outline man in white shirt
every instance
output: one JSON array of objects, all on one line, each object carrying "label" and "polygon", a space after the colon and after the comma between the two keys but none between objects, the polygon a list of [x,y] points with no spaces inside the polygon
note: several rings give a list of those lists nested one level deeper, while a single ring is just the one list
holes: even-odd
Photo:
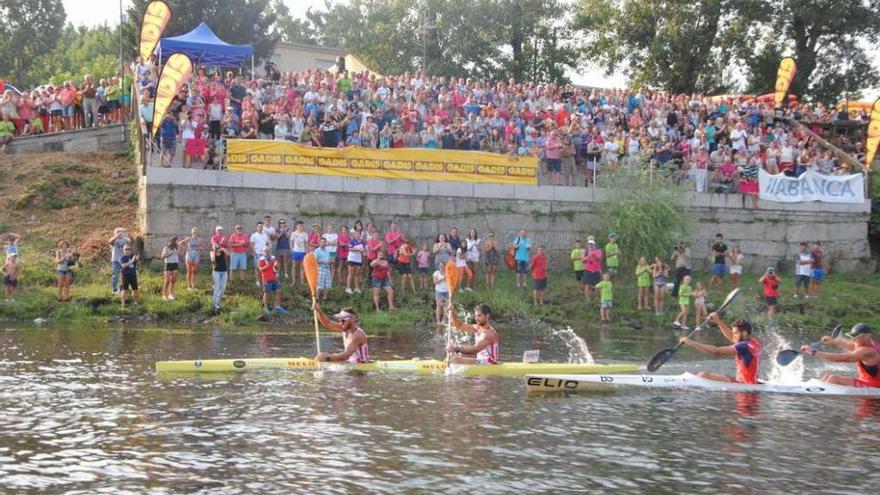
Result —
[{"label": "man in white shirt", "polygon": [[257,287],[262,287],[260,273],[257,266],[262,255],[265,247],[269,245],[269,237],[264,230],[264,225],[262,221],[257,223],[256,228],[257,229],[250,237],[250,244],[251,250],[254,256],[254,262]]},{"label": "man in white shirt", "polygon": [[813,260],[813,254],[809,251],[807,242],[800,242],[800,251],[794,256],[795,268],[795,298],[804,297],[809,297],[807,291],[811,281]]}]

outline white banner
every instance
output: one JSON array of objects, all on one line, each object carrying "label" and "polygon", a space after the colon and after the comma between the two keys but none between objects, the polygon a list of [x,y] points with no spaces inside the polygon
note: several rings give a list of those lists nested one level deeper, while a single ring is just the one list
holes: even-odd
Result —
[{"label": "white banner", "polygon": [[782,174],[772,175],[761,169],[759,173],[759,199],[780,202],[802,202],[817,201],[833,203],[861,203],[865,202],[864,191],[864,178],[862,174],[857,174],[840,176],[836,175],[826,175],[810,171],[805,172],[799,177],[789,177]]}]

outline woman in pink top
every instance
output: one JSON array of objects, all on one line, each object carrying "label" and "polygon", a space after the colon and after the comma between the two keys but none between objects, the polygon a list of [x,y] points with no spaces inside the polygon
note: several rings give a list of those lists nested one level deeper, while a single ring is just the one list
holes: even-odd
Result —
[{"label": "woman in pink top", "polygon": [[558,130],[555,129],[551,131],[546,143],[546,150],[545,155],[547,162],[547,167],[550,174],[550,185],[558,185],[561,169],[561,162],[560,155],[562,146],[562,142],[559,136]]}]

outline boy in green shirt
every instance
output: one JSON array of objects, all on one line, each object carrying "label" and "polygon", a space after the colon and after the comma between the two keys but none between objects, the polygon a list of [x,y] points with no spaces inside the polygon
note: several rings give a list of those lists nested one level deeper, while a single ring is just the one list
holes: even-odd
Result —
[{"label": "boy in green shirt", "polygon": [[639,262],[635,270],[635,274],[637,279],[638,293],[638,309],[650,309],[649,304],[649,293],[652,282],[652,268],[647,263],[646,257],[640,257]]},{"label": "boy in green shirt", "polygon": [[694,291],[691,285],[691,277],[688,275],[682,279],[682,283],[679,289],[679,298],[680,312],[672,325],[683,330],[689,330],[686,324],[690,305],[693,297]]},{"label": "boy in green shirt", "polygon": [[571,252],[571,261],[572,259],[574,273],[579,287],[578,295],[583,292],[583,282],[582,278],[584,269],[583,259],[585,252],[582,241],[580,240],[576,240],[575,247]]},{"label": "boy in green shirt", "polygon": [[620,249],[617,243],[617,234],[612,232],[609,236],[609,242],[605,247],[605,254],[607,270],[611,275],[617,275],[620,264]]},{"label": "boy in green shirt", "polygon": [[600,315],[601,321],[611,321],[610,312],[613,305],[613,285],[611,281],[610,273],[607,272],[603,274],[603,280],[594,286],[600,293]]}]

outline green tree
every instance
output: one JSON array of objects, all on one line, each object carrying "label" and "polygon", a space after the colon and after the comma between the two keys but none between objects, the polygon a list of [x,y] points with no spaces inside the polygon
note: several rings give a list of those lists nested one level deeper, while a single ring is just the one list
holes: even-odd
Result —
[{"label": "green tree", "polygon": [[272,5],[276,19],[274,27],[274,33],[276,33],[279,41],[290,43],[297,43],[309,45],[317,45],[317,35],[311,23],[308,19],[302,19],[293,17],[287,5],[281,0],[275,0]]},{"label": "green tree", "polygon": [[76,27],[70,24],[60,30],[57,44],[54,49],[33,59],[28,71],[28,79],[37,84],[49,83],[58,84],[67,79],[81,82],[86,74],[92,74],[96,81],[117,74],[120,67],[119,60],[119,49],[118,26]]},{"label": "green tree", "polygon": [[743,16],[750,19],[752,33],[758,33],[757,49],[741,55],[748,69],[748,92],[765,93],[773,90],[779,61],[785,55],[791,55],[797,62],[798,70],[792,83],[791,92],[804,98],[833,103],[843,98],[845,93],[857,98],[861,89],[875,86],[879,83],[877,69],[873,67],[861,45],[876,43],[880,34],[880,0],[763,0]]},{"label": "green tree", "polygon": [[581,0],[575,25],[587,39],[584,48],[585,55],[610,73],[621,68],[627,73],[635,86],[651,86],[678,93],[727,91],[731,83],[725,79],[725,70],[735,56],[737,49],[750,49],[750,38],[745,36],[748,26],[743,13],[753,9],[754,0],[696,0],[692,1],[672,0],[632,0],[625,2],[610,0]]},{"label": "green tree", "polygon": [[[162,37],[178,36],[190,31],[205,21],[220,39],[231,44],[247,44],[253,46],[256,60],[264,60],[270,55],[280,35],[274,28],[276,20],[276,12],[270,4],[270,0],[165,0],[172,11],[172,17]],[[133,0],[128,10],[129,23],[125,28],[129,56],[134,57],[137,49],[137,38],[145,10],[150,0]]]},{"label": "green tree", "polygon": [[4,77],[13,83],[24,87],[28,87],[43,82],[29,79],[28,72],[32,59],[53,49],[58,40],[53,34],[65,23],[66,15],[61,0],[0,0],[0,77]]},{"label": "green tree", "polygon": [[325,4],[325,8],[307,12],[310,27],[295,26],[298,32],[314,32],[319,44],[341,47],[356,54],[367,64],[384,73],[396,73],[425,67],[429,74],[489,78],[535,78],[563,81],[565,70],[576,66],[578,53],[572,46],[572,34],[563,20],[564,5],[561,0],[422,0],[415,2],[400,0],[379,1],[371,0],[353,0],[347,3]]},{"label": "green tree", "polygon": [[608,176],[603,187],[607,189],[607,194],[598,211],[601,218],[609,230],[617,233],[619,237],[622,257],[625,263],[634,264],[640,256],[645,256],[650,260],[654,256],[666,257],[678,241],[689,239],[694,221],[693,214],[685,208],[684,199],[688,194],[684,187],[675,185],[656,174],[652,177],[631,169]]}]

